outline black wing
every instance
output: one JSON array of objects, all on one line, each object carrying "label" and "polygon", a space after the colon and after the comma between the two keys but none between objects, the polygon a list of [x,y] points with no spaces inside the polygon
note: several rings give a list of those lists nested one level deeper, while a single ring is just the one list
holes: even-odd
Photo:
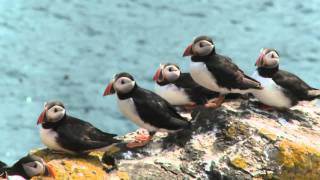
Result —
[{"label": "black wing", "polygon": [[291,93],[296,97],[301,100],[307,100],[312,97],[309,97],[308,92],[310,90],[316,90],[316,89],[311,87],[305,82],[297,76],[289,72],[281,70],[279,70],[272,78],[275,83],[283,88],[287,91]]},{"label": "black wing", "polygon": [[212,99],[216,97],[218,97],[219,93],[212,91],[201,86],[194,81],[189,73],[181,73],[181,74],[179,78],[175,83],[178,87],[182,87],[186,92],[187,94],[191,95],[192,101],[197,103],[198,104],[203,104],[207,102],[207,100]]},{"label": "black wing", "polygon": [[93,149],[96,149],[108,146],[114,143],[118,143],[120,141],[116,139],[113,138],[117,135],[113,134],[106,133],[96,128],[91,124],[87,122],[81,120],[70,116],[67,116],[66,123],[65,123],[57,128],[57,131],[59,135],[58,141],[64,146],[62,147],[66,147],[71,150],[76,151],[85,151]]},{"label": "black wing", "polygon": [[213,74],[216,79],[218,84],[228,88],[231,89],[239,89],[243,90],[250,89],[260,89],[262,88],[260,82],[252,78],[247,75],[235,64],[232,61],[229,57],[227,57],[219,55],[216,55],[209,58],[213,58],[206,62],[206,64],[209,71]]},{"label": "black wing", "polygon": [[165,100],[158,95],[148,90],[137,87],[135,91],[132,96],[134,103],[135,103],[137,112],[142,119],[154,126],[158,128],[161,128],[171,130],[176,130],[180,129],[187,128],[190,126],[190,122],[189,122],[184,118],[178,114],[174,108]]}]

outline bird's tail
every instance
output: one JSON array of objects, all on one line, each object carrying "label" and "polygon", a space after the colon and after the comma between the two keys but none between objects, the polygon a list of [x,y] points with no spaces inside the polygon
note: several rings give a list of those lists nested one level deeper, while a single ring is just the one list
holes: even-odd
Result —
[{"label": "bird's tail", "polygon": [[308,91],[308,95],[314,98],[320,98],[320,90],[318,89],[313,89],[315,90],[310,90]]}]

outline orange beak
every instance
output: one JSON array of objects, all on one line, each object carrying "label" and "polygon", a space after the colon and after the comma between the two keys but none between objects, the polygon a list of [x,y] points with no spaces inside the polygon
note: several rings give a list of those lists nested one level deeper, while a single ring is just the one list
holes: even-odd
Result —
[{"label": "orange beak", "polygon": [[48,173],[50,174],[47,174],[51,177],[53,177],[55,179],[56,176],[54,171],[53,170],[52,165],[48,164],[47,165]]},{"label": "orange beak", "polygon": [[46,110],[44,110],[40,115],[38,119],[37,124],[38,125],[43,123],[46,115]]},{"label": "orange beak", "polygon": [[113,81],[109,83],[104,92],[103,95],[104,96],[110,95],[115,93],[115,91],[113,87]]},{"label": "orange beak", "polygon": [[161,67],[159,67],[156,72],[154,76],[153,75],[153,79],[154,81],[158,81],[160,76],[161,76],[161,71],[162,71]]},{"label": "orange beak", "polygon": [[183,54],[183,57],[193,55],[192,48],[192,44],[190,44],[185,50]]},{"label": "orange beak", "polygon": [[[263,63],[263,60],[264,54],[262,53],[261,52],[257,60],[256,61],[255,66],[258,66],[260,63]],[[262,64],[262,65],[263,65],[264,64]]]}]

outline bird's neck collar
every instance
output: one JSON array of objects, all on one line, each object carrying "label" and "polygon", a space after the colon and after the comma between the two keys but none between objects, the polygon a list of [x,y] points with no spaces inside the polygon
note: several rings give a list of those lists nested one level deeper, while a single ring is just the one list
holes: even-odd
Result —
[{"label": "bird's neck collar", "polygon": [[155,82],[160,86],[166,86],[164,85],[171,84],[165,80],[160,82]]},{"label": "bird's neck collar", "polygon": [[273,77],[274,74],[278,72],[279,68],[279,64],[278,66],[272,68],[268,68],[262,67],[257,68],[257,70],[260,76],[264,77],[269,78]]},{"label": "bird's neck collar", "polygon": [[196,56],[196,55],[191,57],[192,62],[203,62],[207,61],[210,57],[216,55],[216,54],[215,50],[212,50],[211,53],[205,56]]},{"label": "bird's neck collar", "polygon": [[53,129],[58,126],[65,121],[67,116],[65,112],[65,115],[64,116],[60,121],[54,122],[46,122],[42,124],[42,127],[45,129]]},{"label": "bird's neck collar", "polygon": [[136,82],[135,85],[131,91],[127,93],[123,93],[117,92],[117,94],[118,98],[122,100],[126,99],[131,98],[134,93],[137,89],[138,87]]}]

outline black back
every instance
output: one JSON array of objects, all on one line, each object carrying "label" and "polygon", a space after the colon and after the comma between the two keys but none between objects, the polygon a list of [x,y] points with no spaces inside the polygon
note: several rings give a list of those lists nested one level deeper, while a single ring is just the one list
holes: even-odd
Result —
[{"label": "black back", "polygon": [[74,117],[66,115],[63,119],[55,123],[47,123],[43,124],[43,128],[51,128],[57,132],[58,134],[57,142],[66,149],[79,153],[83,153],[89,150],[96,149],[108,146],[114,143],[117,143],[121,141],[113,138],[117,135],[107,133],[100,130],[96,128],[91,124],[89,123]]},{"label": "black back", "polygon": [[143,121],[155,127],[170,130],[177,130],[191,127],[190,124],[186,119],[179,115],[173,107],[165,100],[158,95],[148,90],[141,88],[136,85],[134,89],[129,93],[125,95],[117,94],[120,99],[132,98],[133,100],[138,114]]},{"label": "black back", "polygon": [[6,174],[6,168],[7,166],[4,162],[0,161],[0,178],[5,178]]},{"label": "black back", "polygon": [[199,56],[192,56],[192,61],[197,62],[203,62],[206,64],[207,68],[214,77],[216,79],[217,83],[220,87],[223,87],[229,89],[238,89],[242,90],[253,89],[261,89],[261,86],[259,82],[245,74],[244,73],[237,65],[233,63],[231,59],[228,57],[213,53],[209,54],[211,55],[201,57]]},{"label": "black back", "polygon": [[278,70],[272,77],[273,81],[278,85],[282,87],[287,92],[297,99],[298,100],[312,100],[316,98],[316,97],[308,95],[308,91],[311,90],[316,90],[316,89],[311,87],[305,82],[297,76],[289,72],[282,70]]},{"label": "black back", "polygon": [[214,99],[212,98],[218,97],[219,93],[209,90],[201,86],[194,81],[189,73],[181,73],[180,76],[173,84],[180,88],[184,89],[184,90],[188,95],[191,101],[192,101],[198,104],[204,104],[210,99]]},{"label": "black back", "polygon": [[0,161],[0,169],[1,169],[7,166],[4,162]]}]

